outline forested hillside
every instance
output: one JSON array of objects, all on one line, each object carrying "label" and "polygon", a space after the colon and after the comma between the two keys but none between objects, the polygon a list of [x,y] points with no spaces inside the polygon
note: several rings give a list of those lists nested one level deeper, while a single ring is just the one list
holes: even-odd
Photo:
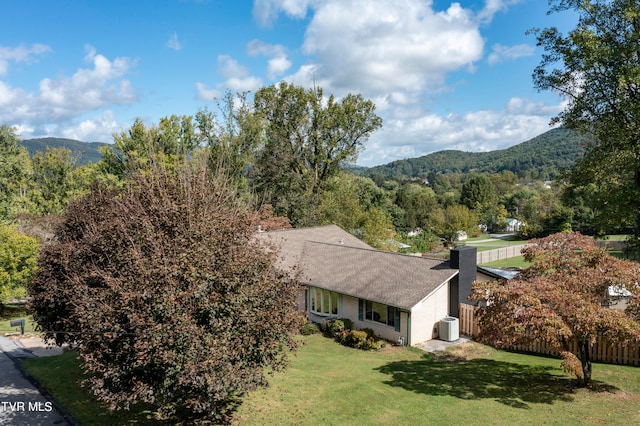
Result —
[{"label": "forested hillside", "polygon": [[31,158],[38,152],[46,152],[46,147],[53,148],[57,148],[64,147],[70,149],[74,155],[78,155],[78,165],[83,165],[90,162],[95,163],[101,160],[102,156],[98,150],[99,147],[105,145],[105,143],[95,142],[84,142],[70,139],[58,138],[42,138],[23,140],[22,143],[27,149]]},{"label": "forested hillside", "polygon": [[571,167],[584,151],[584,145],[589,141],[588,137],[563,128],[558,128],[549,131],[530,140],[503,150],[499,150],[488,152],[466,152],[451,150],[436,152],[422,157],[395,161],[387,164],[369,168],[358,169],[357,174],[373,177],[382,175],[387,178],[398,178],[427,177],[431,174],[464,173],[496,173],[507,170],[513,172],[521,178],[527,178],[535,180],[545,180],[552,179],[563,169]]},{"label": "forested hillside", "polygon": [[[522,178],[529,178],[535,180],[551,180],[562,170],[571,167],[584,151],[584,145],[589,142],[589,138],[564,128],[551,130],[530,140],[503,150],[487,152],[466,152],[454,150],[439,151],[422,157],[399,160],[383,165],[367,168],[354,168],[355,174],[373,177],[377,175],[393,178],[427,177],[431,174],[464,173],[496,173],[506,170],[510,171]],[[70,139],[58,138],[25,139],[22,143],[33,157],[37,151],[45,152],[46,148],[67,147],[75,154],[79,154],[78,164],[97,163],[102,157],[97,149],[105,143],[93,142],[88,143]]]}]

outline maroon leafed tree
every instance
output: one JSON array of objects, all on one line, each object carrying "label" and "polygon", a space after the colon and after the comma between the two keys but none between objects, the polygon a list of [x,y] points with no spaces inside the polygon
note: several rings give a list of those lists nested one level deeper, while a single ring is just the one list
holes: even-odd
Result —
[{"label": "maroon leafed tree", "polygon": [[[475,283],[470,299],[480,303],[479,318],[480,333],[477,339],[501,347],[510,347],[529,344],[535,341],[544,342],[552,349],[558,350],[563,358],[562,365],[565,371],[575,374],[583,385],[590,386],[592,373],[591,350],[599,332],[608,344],[625,344],[640,339],[638,284],[640,277],[640,264],[615,258],[596,246],[593,239],[578,233],[558,233],[548,237],[531,241],[532,245],[523,250],[524,258],[533,265],[522,272],[520,276],[508,282]],[[609,308],[608,290],[610,286],[631,291],[634,295],[626,311]],[[574,353],[569,350],[573,346],[579,349]]]},{"label": "maroon leafed tree", "polygon": [[295,307],[296,285],[276,270],[274,257],[256,242],[254,216],[206,167],[186,167],[178,172],[148,171],[132,177],[124,191],[116,192],[96,188],[90,195],[69,207],[55,233],[54,242],[43,249],[37,275],[29,289],[35,318],[45,337],[76,344],[83,368],[89,374],[86,383],[97,396],[113,408],[127,408],[132,403],[143,402],[157,406],[159,414],[190,423],[198,419],[225,422],[238,399],[246,392],[266,384],[265,371],[285,367],[287,350],[295,346],[291,332],[299,328],[301,318]]}]

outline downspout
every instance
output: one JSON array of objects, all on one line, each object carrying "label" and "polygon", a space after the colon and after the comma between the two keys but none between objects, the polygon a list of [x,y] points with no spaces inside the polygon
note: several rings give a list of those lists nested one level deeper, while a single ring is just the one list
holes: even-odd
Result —
[{"label": "downspout", "polygon": [[407,346],[411,346],[411,313],[409,310],[407,313]]}]

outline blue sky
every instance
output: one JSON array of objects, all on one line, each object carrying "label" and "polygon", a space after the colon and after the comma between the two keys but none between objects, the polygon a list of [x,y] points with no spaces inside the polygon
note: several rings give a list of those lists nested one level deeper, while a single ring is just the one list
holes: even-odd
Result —
[{"label": "blue sky", "polygon": [[3,3],[3,24],[0,28],[0,123],[14,126],[22,138],[53,136],[90,141],[113,142],[112,134],[126,131],[138,116],[149,126],[170,115],[194,115],[201,108],[215,109],[215,100],[226,92],[251,91],[284,80],[308,87],[314,83],[338,97],[357,92],[377,103],[377,112],[384,120],[383,129],[372,135],[357,163],[369,166],[446,149],[485,151],[507,148],[549,130],[549,119],[562,109],[562,99],[551,93],[537,93],[530,77],[543,52],[535,46],[535,36],[525,34],[527,28],[557,26],[566,31],[576,24],[571,15],[547,15],[546,0],[320,0],[139,0],[79,1],[24,0]]}]

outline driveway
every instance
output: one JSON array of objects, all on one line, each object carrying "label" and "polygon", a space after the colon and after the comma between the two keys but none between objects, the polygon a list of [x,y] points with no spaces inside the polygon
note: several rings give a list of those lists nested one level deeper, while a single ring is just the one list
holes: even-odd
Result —
[{"label": "driveway", "polygon": [[0,336],[0,425],[19,426],[71,425],[58,410],[52,400],[46,397],[33,382],[28,379],[20,364],[21,360],[35,357],[34,353],[28,351],[17,341]]}]

